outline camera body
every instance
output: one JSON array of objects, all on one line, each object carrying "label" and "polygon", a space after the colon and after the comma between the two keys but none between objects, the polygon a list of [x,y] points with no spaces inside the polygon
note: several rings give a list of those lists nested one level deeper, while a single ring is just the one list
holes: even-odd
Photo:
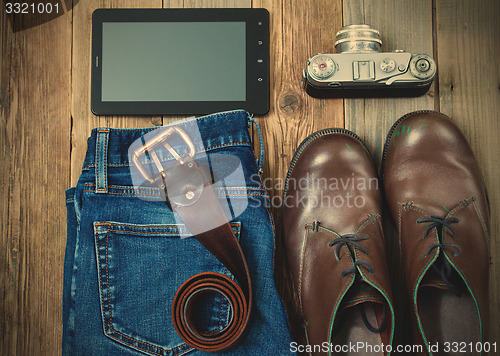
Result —
[{"label": "camera body", "polygon": [[435,61],[429,55],[408,53],[402,50],[396,50],[392,52],[378,52],[382,44],[379,32],[368,25],[349,25],[343,27],[336,35],[337,39],[335,46],[338,52],[334,54],[324,54],[320,53],[308,59],[306,68],[303,72],[303,84],[307,93],[314,97],[411,97],[425,94],[434,80],[436,69]]}]

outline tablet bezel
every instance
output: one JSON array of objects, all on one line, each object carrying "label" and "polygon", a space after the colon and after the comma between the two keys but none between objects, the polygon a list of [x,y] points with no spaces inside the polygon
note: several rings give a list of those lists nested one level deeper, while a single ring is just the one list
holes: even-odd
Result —
[{"label": "tablet bezel", "polygon": [[[261,115],[266,114],[269,110],[269,14],[266,9],[258,8],[237,9],[233,8],[205,9],[98,9],[94,11],[92,16],[91,105],[92,112],[97,115],[178,115],[201,114],[238,109],[244,109],[254,114]],[[246,101],[102,101],[102,68],[100,64],[102,56],[102,26],[103,22],[246,22]]]}]

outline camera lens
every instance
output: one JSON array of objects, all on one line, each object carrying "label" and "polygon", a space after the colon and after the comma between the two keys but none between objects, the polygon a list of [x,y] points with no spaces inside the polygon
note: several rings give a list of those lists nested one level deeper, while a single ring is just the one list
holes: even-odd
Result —
[{"label": "camera lens", "polygon": [[336,35],[337,40],[335,43],[336,50],[340,53],[363,53],[378,52],[382,44],[380,37],[380,32],[368,25],[346,25]]}]

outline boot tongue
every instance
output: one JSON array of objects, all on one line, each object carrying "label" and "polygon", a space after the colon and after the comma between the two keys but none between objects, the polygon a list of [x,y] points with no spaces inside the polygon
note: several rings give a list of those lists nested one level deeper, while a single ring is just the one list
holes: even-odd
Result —
[{"label": "boot tongue", "polygon": [[450,265],[450,273],[443,272],[443,270],[438,274],[438,270],[442,269],[443,263],[439,258],[429,269],[425,275],[420,285],[422,287],[428,287],[451,291],[456,294],[459,294],[460,282],[459,278],[457,273],[452,270]]},{"label": "boot tongue", "polygon": [[360,280],[360,281],[355,282],[344,297],[341,306],[341,312],[348,308],[353,307],[359,304],[363,303],[368,302],[372,303],[385,304],[385,300],[381,294],[375,289],[365,282]]},{"label": "boot tongue", "polygon": [[431,287],[440,289],[444,290],[448,290],[449,288],[440,276],[434,270],[430,269],[425,276],[421,283],[421,287]]}]

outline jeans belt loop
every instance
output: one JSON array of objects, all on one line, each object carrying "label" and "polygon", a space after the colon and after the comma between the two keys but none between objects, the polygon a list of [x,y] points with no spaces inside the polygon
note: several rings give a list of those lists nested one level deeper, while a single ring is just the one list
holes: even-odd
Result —
[{"label": "jeans belt loop", "polygon": [[95,193],[108,193],[107,165],[108,144],[109,136],[109,129],[105,128],[101,128],[97,132],[96,156],[96,166],[95,170],[96,182],[95,187],[96,185]]},{"label": "jeans belt loop", "polygon": [[250,127],[252,122],[253,123],[254,123],[257,129],[258,134],[260,143],[260,156],[258,160],[257,161],[258,170],[259,174],[263,174],[263,168],[265,155],[265,151],[263,142],[263,138],[259,124],[257,122],[252,115],[248,114],[248,126]]}]

